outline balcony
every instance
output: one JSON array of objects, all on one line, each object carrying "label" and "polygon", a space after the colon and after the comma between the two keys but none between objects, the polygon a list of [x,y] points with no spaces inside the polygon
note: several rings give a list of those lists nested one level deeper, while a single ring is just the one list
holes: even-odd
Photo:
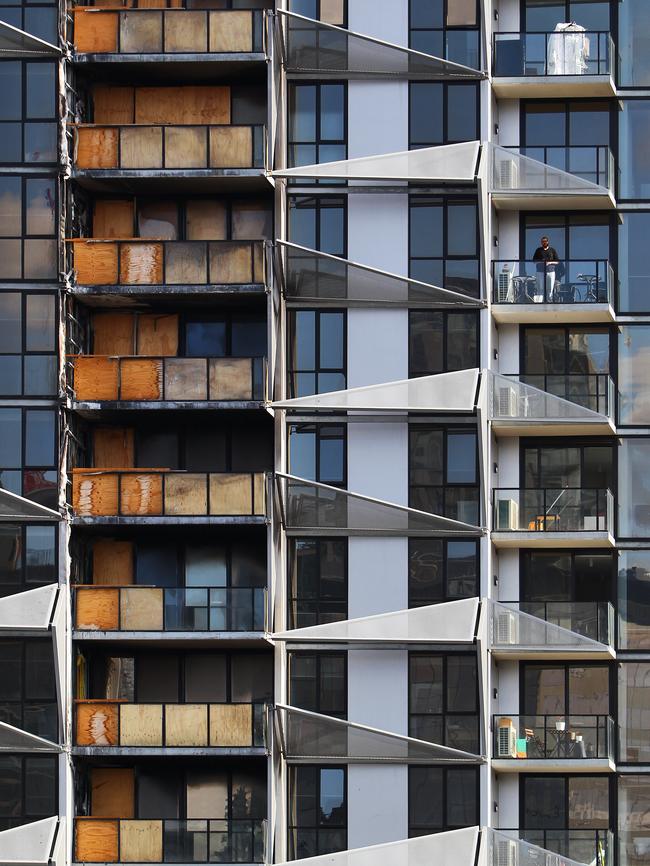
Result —
[{"label": "balcony", "polygon": [[606,260],[566,260],[555,266],[529,260],[501,260],[492,262],[492,315],[497,322],[550,324],[557,322],[572,322],[589,323],[614,321],[614,274],[611,264]]},{"label": "balcony", "polygon": [[614,500],[610,489],[564,488],[498,488],[493,491],[493,528],[491,537],[496,547],[577,547],[614,547]]},{"label": "balcony", "polygon": [[264,241],[162,241],[140,238],[124,240],[93,238],[68,239],[69,249],[72,253],[71,267],[74,277],[73,292],[80,287],[103,286],[138,287],[144,286],[161,287],[232,287],[250,287],[266,284]]},{"label": "balcony", "polygon": [[74,517],[78,522],[137,523],[184,523],[190,517],[206,523],[266,523],[266,485],[264,473],[194,473],[162,469],[109,469],[77,468],[72,470],[72,506]]},{"label": "balcony", "polygon": [[491,189],[493,203],[498,210],[553,210],[566,209],[608,210],[615,208],[614,188],[615,170],[613,156],[608,146],[530,147],[502,147],[493,145]]},{"label": "balcony", "polygon": [[[266,154],[266,131],[263,125],[188,125],[131,123],[127,124],[79,124],[75,129],[73,165],[75,178],[92,190],[104,189],[97,181],[111,179],[151,181],[160,178],[176,179],[176,186],[185,192],[202,189],[226,190],[266,189],[268,185],[265,176]],[[195,183],[187,187],[191,178]]]},{"label": "balcony", "polygon": [[160,640],[202,636],[220,638],[230,636],[235,640],[242,640],[249,636],[261,637],[266,631],[266,590],[262,587],[203,587],[179,588],[139,586],[101,586],[86,585],[75,587],[75,628],[79,639],[113,639],[121,635]]},{"label": "balcony", "polygon": [[129,703],[119,700],[77,700],[75,704],[74,744],[82,754],[165,754],[164,750],[186,750],[182,754],[206,754],[215,749],[231,754],[265,753],[265,704],[261,703],[182,703]]},{"label": "balcony", "polygon": [[548,436],[583,435],[610,435],[615,432],[614,419],[615,393],[614,384],[610,376],[605,374],[531,374],[520,376],[515,375],[491,374],[491,412],[492,428],[496,436],[543,435]]},{"label": "balcony", "polygon": [[610,33],[606,31],[566,31],[522,33],[518,32],[494,33],[493,62],[493,90],[499,98],[613,97],[616,91],[614,77],[616,53]]},{"label": "balcony", "polygon": [[547,605],[511,602],[502,602],[491,600],[490,605],[491,629],[490,649],[495,658],[525,659],[540,659],[538,660],[577,658],[581,660],[598,659],[610,660],[616,656],[613,649],[614,631],[614,615],[612,606],[607,603],[551,603]]},{"label": "balcony", "polygon": [[77,408],[89,409],[114,408],[178,408],[180,403],[191,408],[200,408],[207,404],[212,408],[222,404],[227,408],[249,408],[263,404],[267,395],[267,366],[265,358],[228,358],[130,357],[81,355],[71,357],[73,402]]},{"label": "balcony", "polygon": [[612,717],[601,715],[501,715],[493,716],[493,768],[498,771],[513,772],[532,772],[538,770],[553,772],[598,772],[614,770],[615,727]]},{"label": "balcony", "polygon": [[[517,829],[503,829],[499,828],[498,852],[504,857],[497,862],[507,862],[522,863],[518,858],[513,861],[508,860],[509,845],[520,846],[522,840],[544,849],[540,854],[546,854],[546,858],[538,856],[523,861],[526,865],[543,862],[548,863],[552,866],[562,866],[566,857],[571,859],[569,866],[577,864],[590,864],[590,866],[614,866],[614,843],[612,833],[606,829],[593,830],[567,829],[538,830],[521,828]],[[548,860],[548,853],[560,855],[561,859]],[[506,839],[510,835],[521,838]]]},{"label": "balcony", "polygon": [[240,69],[242,64],[254,61],[261,64],[265,62],[263,10],[190,10],[179,8],[162,9],[134,8],[98,8],[77,6],[73,9],[75,60],[82,63],[97,62],[180,62],[187,60],[218,62],[220,71],[226,66],[228,72]]},{"label": "balcony", "polygon": [[266,822],[262,820],[242,819],[175,819],[151,820],[96,818],[91,816],[75,818],[74,862],[97,863],[202,863],[213,862],[233,864],[264,863]]}]

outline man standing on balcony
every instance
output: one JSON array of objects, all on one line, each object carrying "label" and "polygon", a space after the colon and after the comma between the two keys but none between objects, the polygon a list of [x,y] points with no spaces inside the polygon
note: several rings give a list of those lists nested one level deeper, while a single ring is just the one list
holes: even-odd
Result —
[{"label": "man standing on balcony", "polygon": [[537,293],[534,298],[535,303],[541,303],[546,299],[547,302],[553,302],[554,289],[556,274],[556,268],[559,263],[559,257],[556,250],[549,245],[549,239],[546,235],[541,238],[541,246],[536,249],[533,256],[533,261],[537,263]]}]

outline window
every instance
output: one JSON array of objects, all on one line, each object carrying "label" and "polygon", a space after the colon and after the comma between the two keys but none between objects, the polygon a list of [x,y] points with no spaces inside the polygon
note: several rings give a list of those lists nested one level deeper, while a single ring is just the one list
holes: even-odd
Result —
[{"label": "window", "polygon": [[620,775],[618,779],[618,862],[621,866],[636,866],[647,854],[648,839],[650,839],[650,775]]},{"label": "window", "polygon": [[0,395],[9,397],[16,396],[43,397],[57,396],[58,391],[57,322],[55,294],[3,292],[0,297]]},{"label": "window", "polygon": [[542,488],[562,490],[564,488],[580,489],[586,495],[587,491],[607,490],[611,488],[614,474],[613,459],[613,447],[609,444],[595,444],[567,446],[553,444],[523,447],[523,471],[524,487],[528,489]]},{"label": "window", "polygon": [[412,196],[410,200],[409,221],[409,276],[414,279],[479,298],[479,233],[477,203],[473,200],[420,196]]},{"label": "window", "polygon": [[291,11],[309,18],[342,27],[346,27],[347,13],[347,0],[290,0],[290,9]]},{"label": "window", "polygon": [[409,0],[409,16],[410,48],[474,68],[480,68],[480,20],[477,0]]},{"label": "window", "polygon": [[521,260],[532,260],[536,248],[540,246],[542,237],[547,236],[552,247],[558,252],[564,271],[558,270],[557,279],[567,284],[580,286],[579,274],[592,271],[605,280],[604,265],[596,265],[601,262],[605,263],[610,257],[612,226],[610,219],[606,216],[594,213],[584,213],[564,215],[546,214],[524,215],[521,236]]},{"label": "window", "polygon": [[650,200],[650,154],[647,147],[647,131],[650,120],[650,102],[646,100],[623,99],[619,101],[620,109],[618,114],[619,122],[619,147],[618,154],[619,182],[618,199],[623,200]]},{"label": "window", "polygon": [[289,859],[300,859],[347,850],[347,773],[344,767],[291,766],[289,770],[289,817],[288,821]]},{"label": "window", "polygon": [[56,682],[52,641],[48,638],[41,640],[8,639],[0,641],[0,662],[5,670],[0,682],[0,720],[13,726],[52,741],[58,741],[58,724]]},{"label": "window", "polygon": [[57,180],[53,178],[0,175],[0,281],[26,280],[33,281],[55,281],[58,275],[56,228],[57,222]]},{"label": "window", "polygon": [[322,652],[318,653],[298,652],[290,652],[289,657],[289,701],[291,706],[345,720],[347,713],[347,655],[343,653]]},{"label": "window", "polygon": [[424,538],[409,538],[409,565],[408,580],[409,604],[410,608],[456,599],[476,597],[480,594],[479,567],[479,549],[477,540],[451,540]]},{"label": "window", "polygon": [[33,756],[0,754],[0,831],[32,822],[58,814],[58,779],[57,766],[58,758],[54,756]]},{"label": "window", "polygon": [[[304,83],[289,83],[289,95],[288,165],[292,167],[335,161],[345,159],[347,155],[346,85],[342,83],[328,83],[324,84]],[[296,180],[301,186],[310,181]],[[326,180],[327,185],[332,185],[332,180]]]},{"label": "window", "polygon": [[619,760],[625,763],[650,763],[650,741],[647,734],[650,723],[650,662],[619,662],[618,667],[618,710],[619,732]]},{"label": "window", "polygon": [[57,558],[57,531],[55,526],[32,524],[26,525],[3,523],[0,526],[0,597],[11,595],[43,585],[56,583],[58,579]]},{"label": "window", "polygon": [[[135,215],[135,237],[175,240],[249,240],[268,239],[272,237],[273,215],[271,206],[267,201],[242,197],[220,197],[181,199],[161,199],[142,196],[132,200],[96,199],[94,207],[94,220],[93,224],[95,236],[112,236],[113,232],[106,232],[106,226],[111,228],[115,219],[113,208],[115,204],[133,206]],[[131,236],[133,231],[126,235],[127,226],[120,223],[120,230],[116,236]]]},{"label": "window", "polygon": [[409,838],[478,825],[480,821],[479,816],[479,774],[477,768],[454,768],[409,766],[409,799],[408,806]]},{"label": "window", "polygon": [[479,752],[479,720],[477,659],[475,654],[429,654],[411,653],[409,659],[409,735],[419,739],[474,753]]},{"label": "window", "polygon": [[608,31],[610,27],[610,5],[609,0],[525,0],[524,9],[526,32],[550,32],[555,30],[556,24],[564,22],[576,22],[589,31]]},{"label": "window", "polygon": [[618,52],[620,60],[619,75],[619,87],[641,87],[650,85],[650,22],[647,15],[647,8],[643,0],[630,0],[624,4],[620,4],[618,12]]},{"label": "window", "polygon": [[199,316],[185,315],[182,326],[183,347],[185,357],[248,357],[252,358],[265,357],[267,350],[267,325],[265,317],[251,314],[235,313],[212,316],[203,315]]},{"label": "window", "polygon": [[618,529],[617,533],[620,537],[637,538],[650,538],[650,479],[647,469],[650,459],[650,439],[645,438],[635,439],[624,439],[619,439],[618,454]]},{"label": "window", "polygon": [[39,61],[3,60],[0,64],[0,86],[4,95],[0,108],[0,164],[13,165],[24,163],[33,164],[56,164],[58,159],[57,122],[57,90],[58,72],[56,63]]},{"label": "window", "polygon": [[529,715],[558,715],[607,716],[610,712],[609,689],[609,667],[605,665],[593,665],[537,664],[523,663],[522,697],[521,702],[522,712]]},{"label": "window", "polygon": [[289,538],[289,573],[290,585],[289,616],[290,628],[299,628],[345,620],[347,616],[347,569],[348,547],[346,539],[306,538]]},{"label": "window", "polygon": [[298,424],[289,426],[289,458],[290,474],[301,478],[335,486],[344,487],[347,479],[347,450],[346,429],[344,425],[324,424]]},{"label": "window", "polygon": [[8,408],[0,408],[0,428],[4,432],[0,445],[0,487],[54,509],[58,505],[57,469],[58,452],[56,434],[56,413],[51,410]]},{"label": "window", "polygon": [[618,243],[618,307],[620,312],[638,312],[645,313],[650,312],[650,266],[644,247],[646,240],[650,234],[650,212],[619,212]]},{"label": "window", "polygon": [[472,368],[479,366],[479,318],[476,312],[448,312],[424,310],[410,310],[409,315],[409,377],[421,376]]},{"label": "window", "polygon": [[290,334],[288,384],[289,394],[291,398],[346,389],[347,350],[347,319],[345,311],[291,310],[289,314],[289,330]]},{"label": "window", "polygon": [[46,3],[23,5],[9,5],[0,7],[0,20],[54,45],[58,45],[58,10],[56,2],[52,1],[51,3]]},{"label": "window", "polygon": [[477,436],[475,428],[433,428],[412,424],[409,429],[409,505],[413,508],[473,524],[478,524],[479,510],[479,482]]},{"label": "window", "polygon": [[619,554],[618,567],[618,641],[620,650],[650,650],[650,597],[647,592],[650,579],[650,550],[620,550]]},{"label": "window", "polygon": [[480,116],[479,89],[476,83],[410,82],[409,87],[409,146],[413,148],[426,147],[480,139]]},{"label": "window", "polygon": [[337,197],[328,197],[294,196],[289,198],[289,240],[293,243],[303,246],[309,249],[344,257],[347,249],[347,227],[346,220],[347,214],[345,198]]},{"label": "window", "polygon": [[647,403],[647,396],[650,391],[650,378],[647,361],[650,344],[650,325],[619,325],[618,330],[618,421],[621,426],[647,426],[650,421],[650,408]]}]

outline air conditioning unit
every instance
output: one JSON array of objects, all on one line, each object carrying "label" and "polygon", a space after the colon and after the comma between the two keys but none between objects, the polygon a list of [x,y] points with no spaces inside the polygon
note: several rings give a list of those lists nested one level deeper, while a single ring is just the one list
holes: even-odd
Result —
[{"label": "air conditioning unit", "polygon": [[517,743],[516,730],[510,719],[501,719],[499,722],[497,742],[497,757],[506,758],[517,758]]},{"label": "air conditioning unit", "polygon": [[497,276],[497,299],[499,303],[512,303],[514,299],[513,278],[512,271],[505,267]]},{"label": "air conditioning unit", "polygon": [[517,645],[519,639],[518,630],[518,620],[517,613],[513,611],[502,611],[497,614],[495,641],[498,645]]},{"label": "air conditioning unit", "polygon": [[513,190],[517,189],[519,185],[518,180],[518,165],[515,160],[503,159],[499,164],[499,189],[504,190]]},{"label": "air conditioning unit", "polygon": [[519,505],[515,500],[509,499],[503,499],[498,501],[497,506],[497,531],[516,531],[519,527]]},{"label": "air conditioning unit", "polygon": [[513,388],[509,387],[498,387],[497,408],[497,417],[515,418],[519,415],[518,396],[517,391]]},{"label": "air conditioning unit", "polygon": [[518,844],[516,840],[510,840],[497,838],[495,844],[494,861],[493,866],[518,866]]}]

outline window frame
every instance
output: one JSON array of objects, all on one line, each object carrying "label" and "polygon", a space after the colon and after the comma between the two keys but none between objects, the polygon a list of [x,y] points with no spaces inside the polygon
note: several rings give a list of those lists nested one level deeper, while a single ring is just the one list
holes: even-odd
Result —
[{"label": "window frame", "polygon": [[[20,257],[21,271],[20,276],[14,277],[0,276],[0,284],[27,283],[32,284],[58,284],[61,264],[61,242],[58,231],[60,220],[60,203],[61,199],[60,180],[55,174],[40,173],[40,169],[34,172],[18,174],[12,173],[4,167],[0,167],[0,180],[4,178],[19,179],[21,187],[20,195],[21,217],[19,230],[10,235],[0,235],[0,244],[5,241],[15,241],[20,243]],[[53,201],[54,227],[52,234],[32,233],[27,232],[28,202],[27,194],[28,182],[34,180],[51,181],[54,193]],[[50,241],[54,244],[55,254],[54,270],[51,276],[45,277],[34,277],[25,275],[27,257],[26,250],[26,241],[41,240]]]},{"label": "window frame", "polygon": [[[21,352],[5,352],[0,342],[0,357],[20,357],[20,389],[18,393],[5,395],[9,399],[25,398],[30,399],[55,399],[58,395],[58,382],[60,370],[60,355],[58,335],[58,326],[60,318],[59,293],[55,291],[38,290],[34,291],[17,289],[15,292],[8,289],[1,294],[5,297],[9,295],[16,294],[20,296],[21,336]],[[53,328],[52,337],[54,345],[53,351],[49,352],[31,350],[27,348],[27,312],[28,300],[32,297],[44,297],[51,298],[54,303]],[[48,394],[33,393],[25,394],[25,357],[43,357],[56,359],[56,374],[57,385],[54,391]]]},{"label": "window frame", "polygon": [[[312,308],[292,308],[287,311],[288,322],[287,327],[287,387],[289,399],[298,397],[295,386],[295,377],[305,374],[314,376],[316,388],[314,394],[327,393],[320,390],[320,375],[342,375],[344,381],[343,388],[335,390],[344,390],[347,385],[348,357],[348,317],[346,308]],[[321,317],[336,314],[342,316],[342,333],[343,365],[339,368],[321,366]],[[314,369],[308,369],[298,368],[296,362],[296,334],[297,316],[301,313],[314,313],[314,354],[315,364]]]},{"label": "window frame", "polygon": [[[480,793],[481,789],[479,767],[446,766],[442,765],[435,766],[408,765],[408,772],[408,838],[415,838],[424,835],[455,830],[480,824],[479,818],[481,805]],[[434,827],[426,825],[417,825],[412,821],[411,804],[411,779],[416,772],[434,770],[442,773],[442,821],[440,827]],[[472,773],[475,777],[476,805],[476,816],[474,821],[466,825],[451,824],[448,819],[448,809],[449,799],[447,795],[449,782],[448,777],[450,772],[462,772],[468,776]],[[420,829],[424,832],[416,832]]]},{"label": "window frame", "polygon": [[[289,242],[296,243],[295,239],[291,236],[291,215],[292,209],[299,212],[301,203],[307,209],[314,209],[314,221],[315,243],[311,249],[325,252],[322,248],[323,244],[322,229],[322,211],[327,208],[326,202],[336,203],[336,207],[340,208],[343,217],[342,232],[342,253],[327,253],[343,259],[347,259],[348,253],[348,205],[347,196],[334,194],[322,195],[316,191],[314,193],[302,194],[290,193],[287,197],[287,226]],[[310,208],[308,202],[313,202]]]},{"label": "window frame", "polygon": [[[456,371],[459,368],[450,368],[449,362],[449,317],[458,315],[471,316],[474,320],[476,335],[476,354],[474,358],[475,363],[469,363],[465,367],[459,369],[469,369],[480,366],[481,333],[480,322],[480,316],[478,311],[454,310],[437,310],[409,309],[408,314],[408,360],[409,378],[413,378],[441,373]],[[442,353],[444,362],[441,369],[430,371],[416,370],[413,366],[413,329],[414,319],[419,317],[423,318],[432,314],[442,316]]]},{"label": "window frame", "polygon": [[[300,615],[299,606],[301,599],[299,595],[293,595],[294,579],[292,563],[297,564],[298,560],[295,554],[297,543],[301,541],[308,541],[316,546],[318,561],[318,597],[313,601],[309,603],[315,607],[314,614],[317,620],[316,624],[322,624],[335,621],[340,621],[348,619],[349,593],[349,547],[347,538],[314,536],[304,537],[288,537],[287,552],[287,590],[287,616],[290,629],[298,628],[297,620]],[[345,597],[343,604],[344,608],[340,620],[322,619],[324,612],[320,610],[320,605],[328,602],[321,596],[322,570],[322,547],[324,543],[331,543],[340,544],[343,551],[343,574]],[[303,602],[308,600],[302,599]]]},{"label": "window frame", "polygon": [[[530,830],[536,832],[559,832],[550,828],[538,828],[526,827],[525,819],[526,809],[526,780],[531,779],[555,780],[562,779],[564,783],[564,791],[563,806],[565,818],[568,824],[570,815],[570,805],[569,798],[570,788],[569,779],[587,779],[592,778],[605,779],[608,784],[608,811],[609,819],[607,828],[595,829],[585,829],[586,832],[601,833],[613,830],[613,821],[616,816],[615,801],[613,797],[613,783],[617,777],[614,773],[610,776],[602,773],[583,774],[566,772],[557,774],[531,773],[521,773],[519,779],[519,826],[524,832],[523,838],[525,839],[525,831]],[[563,830],[568,831],[574,829],[579,830],[583,828],[564,827]]]},{"label": "window frame", "polygon": [[[315,662],[316,672],[313,681],[316,687],[316,709],[310,711],[341,720],[347,720],[349,705],[348,689],[349,685],[348,672],[348,651],[320,650],[288,650],[287,655],[287,694],[290,705],[302,709],[295,700],[293,666],[296,656],[302,659],[313,658]],[[344,709],[339,713],[325,712],[322,708],[322,689],[326,676],[323,672],[322,667],[323,659],[339,659],[343,660],[343,689]]]},{"label": "window frame", "polygon": [[[458,143],[480,139],[481,107],[480,90],[478,82],[453,82],[433,81],[429,82],[415,81],[409,81],[408,118],[409,150]],[[414,142],[412,125],[413,115],[412,95],[414,90],[424,85],[430,87],[442,87],[442,118],[443,122],[441,140],[429,142]],[[449,138],[449,110],[450,98],[450,88],[457,88],[474,89],[475,98],[475,135],[472,139],[462,138]],[[452,93],[458,98],[458,91],[454,89]]]},{"label": "window frame", "polygon": [[[33,405],[17,406],[5,405],[0,408],[0,415],[3,410],[15,411],[20,413],[21,423],[20,441],[21,455],[20,466],[6,466],[0,463],[0,481],[4,472],[18,473],[20,477],[20,496],[30,499],[25,490],[26,477],[35,473],[55,473],[56,479],[56,503],[48,506],[54,509],[58,508],[59,498],[59,454],[60,444],[59,440],[60,426],[59,414],[56,409],[47,406]],[[27,463],[26,459],[27,449],[27,413],[47,413],[52,417],[54,434],[52,443],[53,459],[52,464],[48,465]],[[10,486],[3,489],[11,490]]]},{"label": "window frame", "polygon": [[[3,527],[14,527],[19,530],[21,541],[20,564],[16,570],[20,572],[20,581],[14,584],[2,582],[0,577],[0,598],[53,583],[58,581],[59,560],[58,537],[56,525],[45,523],[32,522],[26,523],[17,521],[4,523]],[[28,535],[28,529],[33,527],[52,529],[54,538],[53,550],[54,554],[53,572],[52,579],[42,583],[34,583],[26,581],[28,545],[27,541]],[[10,590],[5,593],[5,589]]]},{"label": "window frame", "polygon": [[[481,579],[481,568],[480,545],[478,539],[471,537],[464,538],[460,537],[436,539],[425,539],[410,537],[408,541],[408,558],[409,562],[408,575],[408,608],[413,609],[423,606],[467,598],[472,598],[480,595]],[[411,582],[411,570],[410,566],[412,554],[412,547],[423,541],[432,541],[441,543],[443,568],[442,584],[443,590],[442,597],[438,599],[424,600],[417,603],[413,595],[413,588]],[[454,542],[473,543],[475,548],[476,582],[475,592],[471,595],[457,595],[449,593],[449,544]]]},{"label": "window frame", "polygon": [[348,769],[346,765],[297,764],[291,767],[288,775],[287,794],[287,838],[290,857],[298,857],[299,853],[294,850],[294,833],[299,830],[313,831],[316,836],[316,848],[318,853],[322,850],[319,843],[320,829],[329,829],[318,824],[311,826],[301,825],[297,823],[291,823],[291,816],[293,812],[292,800],[298,800],[293,790],[296,783],[296,771],[306,768],[318,771],[317,784],[315,798],[318,810],[321,801],[322,781],[322,771],[337,770],[343,772],[343,807],[345,814],[345,823],[340,827],[334,827],[330,829],[340,829],[343,836],[343,851],[347,850],[348,842],[349,809],[348,790]]},{"label": "window frame", "polygon": [[[29,59],[17,57],[12,57],[0,62],[21,64],[21,117],[13,120],[0,120],[0,135],[3,135],[2,129],[11,124],[20,124],[20,143],[21,157],[18,161],[10,160],[0,162],[0,172],[10,166],[41,167],[52,170],[59,164],[58,142],[59,116],[58,110],[59,102],[59,84],[58,65],[56,61],[48,58],[40,58],[36,57]],[[27,109],[27,72],[28,64],[48,65],[52,67],[54,88],[53,99],[53,113],[50,117],[28,116]],[[55,129],[55,159],[46,161],[30,160],[26,159],[26,128],[28,124],[42,124],[51,123]]]},{"label": "window frame", "polygon": [[565,709],[563,715],[569,716],[574,714],[570,712],[571,685],[570,674],[571,669],[592,668],[602,668],[608,671],[608,699],[609,709],[607,715],[614,716],[616,705],[616,693],[615,670],[607,661],[572,661],[552,660],[541,661],[522,661],[519,666],[519,709],[520,715],[536,715],[536,712],[528,713],[525,705],[526,696],[525,691],[526,671],[536,669],[555,669],[563,671],[564,687],[563,697]]},{"label": "window frame", "polygon": [[1,757],[13,758],[20,761],[20,782],[21,786],[19,807],[21,814],[17,816],[0,816],[0,830],[21,826],[46,818],[51,817],[51,813],[42,814],[38,813],[28,813],[26,807],[26,791],[27,761],[37,761],[44,765],[49,764],[53,769],[53,789],[52,793],[55,807],[55,814],[59,814],[60,806],[58,757],[54,755],[46,755],[26,753],[20,754],[5,752]]},{"label": "window frame", "polygon": [[[20,717],[20,724],[15,726],[36,736],[40,736],[58,743],[61,731],[58,708],[58,700],[56,684],[56,666],[52,641],[48,638],[39,638],[33,637],[19,638],[8,635],[0,639],[0,646],[6,643],[20,646],[20,697],[16,700],[2,700],[0,704],[18,708]],[[37,645],[50,650],[53,678],[53,697],[48,698],[31,699],[27,697],[27,669],[28,665],[27,654],[27,646],[33,646]],[[25,709],[34,705],[47,705],[50,709],[54,707],[54,715],[55,729],[50,736],[25,729]]]},{"label": "window frame", "polygon": [[[321,164],[321,147],[341,147],[345,152],[343,156],[337,158],[344,160],[348,158],[349,124],[349,98],[347,80],[314,80],[306,81],[290,80],[288,84],[287,101],[286,142],[287,163],[289,168],[296,168],[300,166],[293,159],[295,148],[303,146],[313,147],[315,158],[313,162],[301,163],[304,165]],[[315,133],[313,141],[294,140],[291,136],[292,117],[291,112],[291,105],[294,94],[300,88],[310,88],[315,88],[315,100],[314,119]],[[322,138],[322,93],[323,87],[340,86],[343,91],[343,107],[342,111],[343,129],[343,137],[339,139]],[[296,178],[290,178],[288,186],[347,186],[347,181],[329,178],[321,179]],[[331,158],[323,161],[330,162]]]},{"label": "window frame", "polygon": [[451,32],[476,31],[478,34],[477,38],[478,64],[477,69],[481,66],[483,54],[483,47],[481,43],[482,21],[480,4],[479,0],[475,0],[476,21],[475,25],[446,25],[449,11],[449,7],[455,0],[442,0],[442,11],[443,25],[439,28],[421,28],[413,26],[413,14],[410,0],[408,1],[408,21],[409,47],[413,48],[413,33],[441,33],[443,42],[443,57],[440,59],[448,59],[447,31]]},{"label": "window frame", "polygon": [[[287,463],[291,468],[291,441],[292,431],[302,429],[309,433],[309,428],[314,428],[315,440],[315,471],[316,478],[306,480],[312,480],[316,483],[326,484],[332,487],[338,487],[346,490],[348,475],[348,446],[347,427],[345,423],[325,422],[288,422],[287,427]],[[342,439],[343,447],[343,458],[342,473],[343,477],[341,481],[334,483],[328,480],[321,481],[321,459],[320,455],[321,445],[324,438],[323,433],[325,429],[331,430],[338,427],[343,433]]]}]

